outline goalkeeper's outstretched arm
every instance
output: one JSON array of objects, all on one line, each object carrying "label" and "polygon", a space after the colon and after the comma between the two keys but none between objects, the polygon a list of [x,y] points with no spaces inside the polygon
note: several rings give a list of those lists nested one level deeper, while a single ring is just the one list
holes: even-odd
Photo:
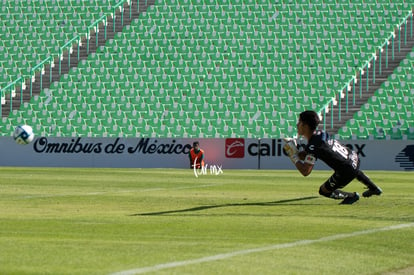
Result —
[{"label": "goalkeeper's outstretched arm", "polygon": [[283,147],[288,156],[299,172],[304,176],[308,176],[312,171],[314,165],[305,161],[306,155],[307,155],[305,151],[299,152],[297,149],[296,143],[294,141],[290,140]]},{"label": "goalkeeper's outstretched arm", "polygon": [[306,177],[307,176],[311,173],[313,169],[313,165],[310,164],[302,161],[303,160],[299,160],[299,161],[295,163],[295,165],[297,169],[302,175]]}]

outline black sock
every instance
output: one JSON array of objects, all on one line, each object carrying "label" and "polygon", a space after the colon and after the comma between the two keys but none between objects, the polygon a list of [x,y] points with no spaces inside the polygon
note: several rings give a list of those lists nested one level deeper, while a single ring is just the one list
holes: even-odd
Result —
[{"label": "black sock", "polygon": [[361,171],[359,171],[357,177],[358,181],[359,181],[369,188],[369,189],[374,190],[379,188],[371,181],[369,177],[368,177]]}]

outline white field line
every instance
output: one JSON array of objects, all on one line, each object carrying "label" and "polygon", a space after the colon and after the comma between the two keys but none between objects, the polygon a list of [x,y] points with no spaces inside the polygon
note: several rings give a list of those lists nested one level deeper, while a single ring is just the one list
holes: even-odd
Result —
[{"label": "white field line", "polygon": [[110,274],[113,275],[125,275],[140,274],[173,268],[177,267],[221,260],[237,256],[244,255],[288,248],[337,240],[347,238],[381,232],[414,227],[414,223],[405,223],[407,224],[402,224],[379,228],[334,235],[312,240],[304,240],[288,243],[278,244],[255,248],[235,251],[227,253],[213,255],[200,258],[187,260],[163,263],[151,266],[121,271]]}]

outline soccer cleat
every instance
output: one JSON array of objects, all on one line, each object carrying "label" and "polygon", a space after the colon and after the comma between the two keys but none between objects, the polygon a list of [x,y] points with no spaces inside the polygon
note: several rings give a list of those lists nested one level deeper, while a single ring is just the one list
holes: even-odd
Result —
[{"label": "soccer cleat", "polygon": [[377,187],[376,189],[368,189],[367,191],[363,192],[363,197],[371,197],[373,195],[381,195],[382,193],[382,192],[381,188]]},{"label": "soccer cleat", "polygon": [[355,191],[354,196],[350,197],[346,197],[340,204],[352,204],[359,200],[360,197],[358,193],[356,192]]}]

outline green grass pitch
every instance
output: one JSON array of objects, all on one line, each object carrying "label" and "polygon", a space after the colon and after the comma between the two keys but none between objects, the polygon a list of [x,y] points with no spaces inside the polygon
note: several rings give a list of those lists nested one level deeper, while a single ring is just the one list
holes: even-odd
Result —
[{"label": "green grass pitch", "polygon": [[[318,196],[318,188],[332,172],[315,170],[309,177],[302,177],[297,171],[241,170],[226,170],[220,175],[202,175],[196,179],[191,169],[125,169],[15,168],[1,167],[0,175],[0,274],[269,274],[381,274],[398,271],[414,272],[414,185],[412,173],[371,171],[365,171],[385,192],[381,197],[363,198],[353,205],[338,205],[339,202]],[[355,180],[344,189],[363,193],[364,186]]]}]

